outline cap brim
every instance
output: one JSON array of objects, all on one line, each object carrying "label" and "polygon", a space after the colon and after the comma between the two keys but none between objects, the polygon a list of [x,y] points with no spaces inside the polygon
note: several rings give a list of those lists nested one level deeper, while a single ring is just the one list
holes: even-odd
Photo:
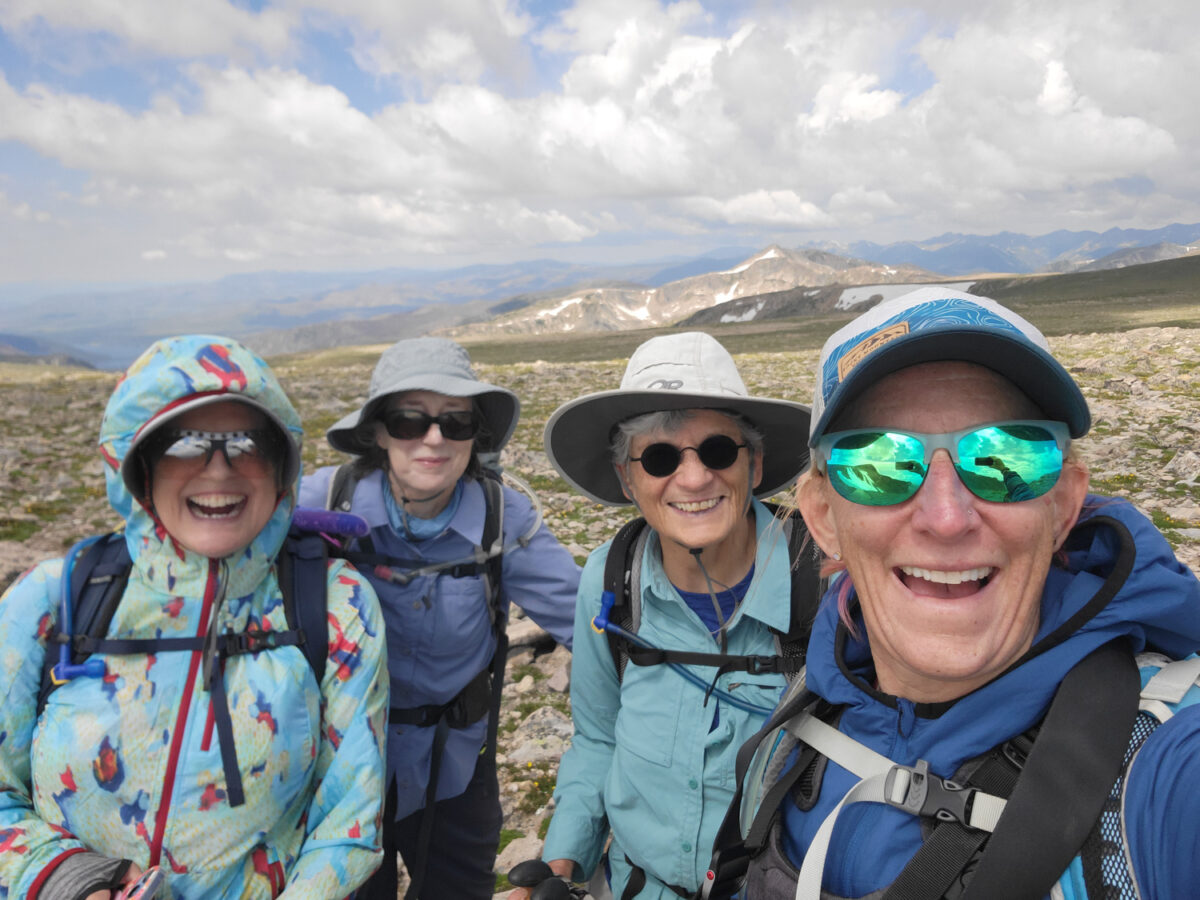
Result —
[{"label": "cap brim", "polygon": [[1055,358],[1026,340],[989,328],[960,327],[933,332],[916,332],[895,339],[874,351],[854,368],[841,383],[812,429],[809,443],[815,443],[850,402],[882,378],[903,368],[928,362],[959,361],[977,364],[992,369],[1015,385],[1052,420],[1066,423],[1073,438],[1081,437],[1089,431],[1091,419],[1086,400],[1073,378]]},{"label": "cap brim", "polygon": [[631,501],[625,496],[611,461],[611,431],[618,423],[645,413],[683,409],[715,409],[735,412],[750,420],[763,435],[763,478],[754,496],[766,498],[791,485],[809,463],[806,442],[810,418],[809,407],[788,401],[657,390],[653,391],[612,390],[590,394],[564,404],[553,413],[547,423],[544,436],[545,449],[552,464],[567,482],[588,498],[609,505],[630,505]]},{"label": "cap brim", "polygon": [[287,450],[287,456],[282,484],[289,489],[299,476],[301,462],[299,448],[294,437],[279,416],[266,406],[254,398],[244,394],[222,392],[192,396],[159,413],[142,426],[132,440],[121,465],[121,475],[126,487],[134,497],[142,500],[145,481],[139,451],[142,445],[163,426],[189,411],[216,403],[229,401],[242,403],[262,413],[271,425],[284,437]]}]

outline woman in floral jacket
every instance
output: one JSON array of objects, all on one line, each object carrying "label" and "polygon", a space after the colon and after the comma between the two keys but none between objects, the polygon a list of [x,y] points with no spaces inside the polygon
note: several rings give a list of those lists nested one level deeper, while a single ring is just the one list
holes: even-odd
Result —
[{"label": "woman in floral jacket", "polygon": [[132,365],[111,396],[101,427],[100,444],[111,505],[124,520],[124,541],[133,564],[105,638],[146,643],[99,647],[88,661],[59,674],[75,674],[40,700],[45,655],[60,653],[53,636],[62,625],[64,560],[50,560],[30,569],[0,600],[0,842],[0,897],[106,900],[152,865],[166,876],[159,896],[189,898],[346,897],[376,869],[383,766],[381,744],[388,701],[384,641],[378,604],[371,587],[341,560],[328,563],[325,591],[328,651],[320,683],[288,620],[276,566],[294,508],[300,467],[298,416],[268,367],[242,346],[222,337],[190,336],[158,341]]}]

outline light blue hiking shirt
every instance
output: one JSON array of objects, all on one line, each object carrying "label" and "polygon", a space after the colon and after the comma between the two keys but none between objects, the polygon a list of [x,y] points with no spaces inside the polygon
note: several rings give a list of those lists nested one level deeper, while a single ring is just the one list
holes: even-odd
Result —
[{"label": "light blue hiking shirt", "polygon": [[[629,875],[626,855],[647,872],[647,883],[638,900],[676,897],[662,882],[696,890],[710,862],[711,846],[734,789],[735,753],[766,719],[710,697],[706,708],[703,691],[666,665],[638,666],[630,663],[619,682],[606,637],[593,631],[590,620],[600,611],[603,574],[611,541],[593,552],[584,567],[576,610],[571,686],[574,739],[561,762],[555,796],[556,807],[543,850],[544,859],[572,858],[583,868],[574,874],[582,880],[596,868],[610,827],[614,838],[610,853],[613,893],[620,898]],[[763,503],[753,502],[758,541],[754,578],[728,629],[729,655],[773,655],[778,651],[770,627],[785,633],[790,619],[790,573],[785,534]],[[657,647],[707,653],[719,651],[713,636],[665,577],[657,535],[651,533],[641,562],[642,620],[637,634]],[[731,672],[720,676],[717,685],[740,699],[769,709],[777,702],[784,683],[782,675]],[[707,685],[714,676],[713,667],[691,666]],[[720,703],[719,724],[711,731],[716,703]]]}]

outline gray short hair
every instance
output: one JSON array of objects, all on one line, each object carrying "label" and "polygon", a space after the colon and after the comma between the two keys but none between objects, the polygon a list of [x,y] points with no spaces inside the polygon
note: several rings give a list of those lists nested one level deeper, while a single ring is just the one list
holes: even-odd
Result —
[{"label": "gray short hair", "polygon": [[[621,422],[615,427],[611,441],[611,458],[614,464],[622,465],[630,461],[632,441],[635,437],[656,432],[671,433],[695,416],[699,409],[687,408],[646,413]],[[737,425],[743,442],[747,443],[754,452],[762,452],[764,440],[763,435],[754,424],[740,414],[724,409],[712,410],[726,416]]]}]

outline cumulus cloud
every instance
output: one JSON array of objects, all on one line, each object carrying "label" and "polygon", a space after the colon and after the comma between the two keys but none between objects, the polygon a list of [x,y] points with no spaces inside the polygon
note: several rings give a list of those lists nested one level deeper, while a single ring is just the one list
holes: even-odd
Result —
[{"label": "cumulus cloud", "polygon": [[[257,266],[316,259],[371,266],[438,253],[454,258],[600,241],[636,248],[644,233],[673,234],[682,242],[736,232],[764,243],[777,235],[893,239],[954,230],[984,231],[1155,225],[1197,218],[1200,58],[1188,46],[1188,24],[1200,26],[1200,15],[1179,3],[1180,18],[1148,16],[1129,0],[1101,0],[1095,12],[1008,4],[896,6],[882,2],[733,7],[690,0],[583,0],[542,18],[514,0],[458,0],[436,5],[340,0],[283,0],[256,13],[218,0],[202,0],[167,24],[150,0],[125,4],[146,14],[137,24],[123,11],[67,0],[12,0],[0,9],[0,27],[18,37],[23,29],[99,30],[142,52],[178,57],[176,76],[138,105],[47,79],[0,77],[0,141],[11,141],[84,178],[42,205],[60,218],[85,207],[121,215],[140,258],[166,267],[191,258]],[[349,78],[327,79],[310,61],[321,33],[343,35],[348,65],[370,84],[375,103],[360,104]]]},{"label": "cumulus cloud", "polygon": [[67,32],[104,34],[116,39],[121,47],[144,53],[187,58],[217,54],[243,56],[249,49],[273,55],[287,50],[295,19],[285,10],[268,8],[260,12],[252,12],[226,0],[189,0],[185,3],[165,3],[158,0],[123,0],[113,3],[103,3],[92,0],[6,0],[0,6],[0,28],[20,34],[36,28]]},{"label": "cumulus cloud", "polygon": [[495,77],[512,84],[524,82],[532,76],[528,47],[523,40],[535,23],[516,0],[444,0],[435,4],[402,2],[381,3],[376,0],[286,0],[294,10],[306,16],[313,28],[346,28],[352,37],[354,61],[365,71],[378,78],[394,81],[423,95],[444,83],[468,83]]}]

